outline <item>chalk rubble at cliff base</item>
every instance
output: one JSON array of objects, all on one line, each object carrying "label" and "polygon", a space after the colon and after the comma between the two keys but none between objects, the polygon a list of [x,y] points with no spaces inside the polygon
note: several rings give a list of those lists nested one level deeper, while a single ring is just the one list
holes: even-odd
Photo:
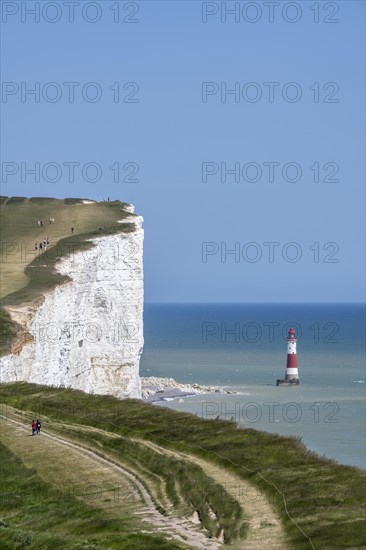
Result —
[{"label": "chalk rubble at cliff base", "polygon": [[192,384],[182,384],[172,378],[153,377],[141,377],[142,397],[145,400],[149,402],[169,400],[177,398],[181,398],[185,396],[212,393],[239,394],[241,393],[238,391],[230,390],[216,386],[206,386],[194,383]]}]

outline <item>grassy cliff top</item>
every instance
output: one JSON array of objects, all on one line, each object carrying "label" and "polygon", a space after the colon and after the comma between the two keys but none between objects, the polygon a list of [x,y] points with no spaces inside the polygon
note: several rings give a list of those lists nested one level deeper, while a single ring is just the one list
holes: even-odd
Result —
[{"label": "grassy cliff top", "polygon": [[[9,352],[9,344],[16,329],[2,306],[15,305],[34,301],[47,291],[68,279],[55,271],[57,260],[73,251],[89,248],[93,246],[90,242],[91,238],[114,233],[134,231],[135,224],[130,220],[125,223],[118,222],[135,215],[128,210],[129,205],[120,201],[109,201],[97,202],[86,199],[69,198],[59,199],[40,197],[1,197],[0,198],[1,227],[0,240],[1,248],[0,311],[1,335],[1,354]],[[50,240],[45,253],[43,246],[44,238]],[[54,223],[50,223],[50,218],[54,218]],[[42,251],[38,246],[42,241]],[[38,221],[42,221],[43,225],[39,226]]]}]

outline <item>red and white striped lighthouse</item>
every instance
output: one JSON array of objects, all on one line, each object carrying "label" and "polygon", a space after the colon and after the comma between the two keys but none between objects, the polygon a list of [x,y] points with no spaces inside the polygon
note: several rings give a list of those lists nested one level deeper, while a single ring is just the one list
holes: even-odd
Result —
[{"label": "red and white striped lighthouse", "polygon": [[295,330],[292,328],[289,329],[287,340],[287,358],[286,373],[285,380],[294,380],[299,379],[298,373],[297,362],[297,353],[296,348],[297,340]]},{"label": "red and white striped lighthouse", "polygon": [[296,348],[297,340],[295,330],[292,328],[289,329],[287,340],[287,355],[286,374],[284,380],[277,380],[277,386],[282,385],[299,384],[299,379],[297,363],[297,352]]}]

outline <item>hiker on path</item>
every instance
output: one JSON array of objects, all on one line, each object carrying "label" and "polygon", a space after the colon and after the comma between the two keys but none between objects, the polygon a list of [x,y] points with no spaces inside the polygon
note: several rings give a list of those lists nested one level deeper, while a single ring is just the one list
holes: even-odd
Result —
[{"label": "hiker on path", "polygon": [[36,241],[35,246],[35,250],[38,250],[38,244]]},{"label": "hiker on path", "polygon": [[74,231],[74,227],[71,227],[71,232],[73,235]]},{"label": "hiker on path", "polygon": [[36,428],[37,434],[40,434],[41,427],[41,423],[39,419],[37,417],[36,424]]},{"label": "hiker on path", "polygon": [[37,426],[35,421],[33,418],[32,425],[32,436],[36,434]]}]

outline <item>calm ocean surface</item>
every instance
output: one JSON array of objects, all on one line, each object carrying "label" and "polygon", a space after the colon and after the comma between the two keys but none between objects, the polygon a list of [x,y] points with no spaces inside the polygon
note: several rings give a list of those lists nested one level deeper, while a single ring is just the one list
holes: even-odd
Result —
[{"label": "calm ocean surface", "polygon": [[[184,398],[183,404],[176,400],[157,404],[194,413],[212,419],[218,415],[229,419],[233,417],[244,426],[284,434],[300,436],[309,449],[343,463],[365,468],[365,310],[363,305],[333,304],[296,305],[278,304],[146,304],[144,315],[145,345],[141,363],[141,376],[173,377],[180,383],[198,383],[236,389],[243,395],[209,395]],[[296,329],[298,338],[297,353],[300,381],[300,387],[276,387],[276,378],[284,378],[286,361],[286,334],[291,325]]]}]

